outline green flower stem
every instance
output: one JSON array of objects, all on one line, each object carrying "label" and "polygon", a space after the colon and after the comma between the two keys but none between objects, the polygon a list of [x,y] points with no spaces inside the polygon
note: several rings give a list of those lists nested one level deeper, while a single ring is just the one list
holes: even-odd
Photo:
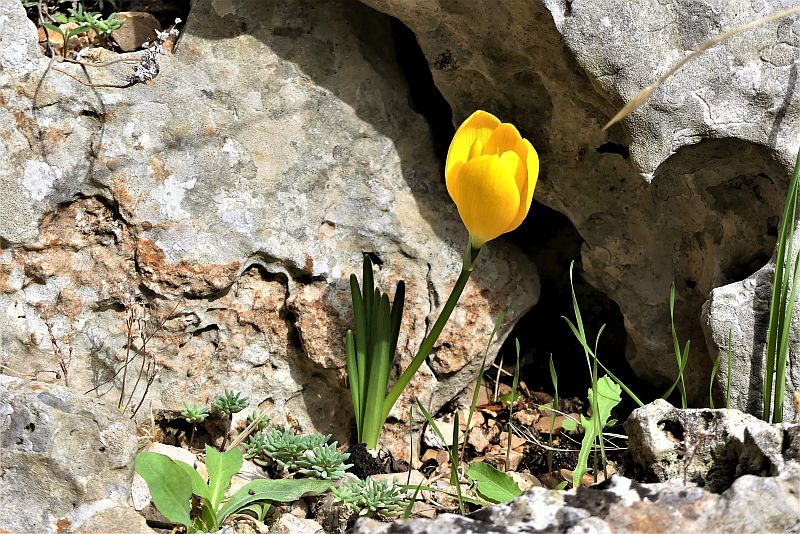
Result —
[{"label": "green flower stem", "polygon": [[[392,408],[414,375],[429,355],[455,307],[472,273],[476,261],[481,249],[473,247],[471,238],[467,244],[464,256],[464,261],[461,272],[438,318],[429,333],[423,341],[416,355],[394,385],[385,399],[383,408],[382,421],[387,419]],[[374,448],[376,443],[366,443],[370,448]]]}]

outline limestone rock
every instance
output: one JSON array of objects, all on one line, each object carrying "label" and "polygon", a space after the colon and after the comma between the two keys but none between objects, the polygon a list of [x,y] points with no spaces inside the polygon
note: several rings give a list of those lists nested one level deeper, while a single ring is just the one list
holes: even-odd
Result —
[{"label": "limestone rock", "polygon": [[97,398],[89,397],[60,386],[40,384],[0,374],[0,465],[2,469],[0,480],[0,523],[3,529],[13,532],[104,532],[147,533],[152,532],[128,502],[136,450],[135,428],[131,420]]},{"label": "limestone rock", "polygon": [[[800,499],[797,492],[800,475],[766,478],[748,475],[738,479],[729,490],[720,495],[674,483],[640,484],[620,476],[614,476],[606,484],[578,489],[577,493],[533,488],[511,503],[487,508],[465,517],[444,513],[433,520],[416,519],[386,524],[370,519],[359,519],[351,532],[355,534],[478,534],[529,534],[545,532],[604,532],[625,533],[660,532],[667,528],[671,532],[794,532],[800,525]],[[769,506],[753,505],[768,502]]]},{"label": "limestone rock", "polygon": [[[440,162],[435,158],[428,124],[410,109],[408,87],[394,55],[389,18],[351,0],[302,0],[280,5],[202,0],[194,3],[174,56],[159,56],[160,74],[153,82],[124,89],[88,88],[52,69],[36,48],[36,34],[18,2],[2,1],[0,20],[14,21],[0,38],[0,136],[4,151],[0,172],[0,314],[1,364],[44,380],[68,380],[70,386],[118,399],[125,375],[124,404],[130,413],[145,397],[139,416],[149,409],[183,410],[183,402],[207,403],[226,388],[239,391],[265,410],[274,424],[291,424],[297,431],[331,433],[342,443],[349,439],[352,411],[344,380],[344,333],[351,320],[348,276],[360,271],[362,252],[377,257],[376,281],[387,291],[401,277],[407,282],[406,315],[398,349],[403,366],[409,361],[456,280],[466,233],[446,192]],[[457,310],[430,361],[434,368],[424,365],[408,391],[436,410],[472,381],[495,318],[507,304],[510,316],[499,337],[537,300],[536,268],[519,252],[497,240],[488,246]],[[386,437],[396,457],[407,456],[407,401],[401,401],[391,415],[397,418]],[[120,84],[132,72],[129,64],[119,62],[93,71],[92,83]],[[83,77],[80,67],[61,63],[58,68]]]},{"label": "limestone rock", "polygon": [[[726,398],[730,381],[730,408],[736,408],[759,416],[763,415],[763,384],[772,286],[774,274],[774,261],[745,279],[714,289],[703,308],[703,317],[707,342],[714,356],[721,358],[715,392],[720,402]],[[800,359],[790,356],[787,362],[783,417],[783,421],[791,421],[800,416],[794,407],[792,396],[794,392],[800,391]],[[800,330],[800,303],[795,306],[789,340],[789,354],[797,354],[800,347],[800,338],[797,334]],[[728,372],[729,356],[731,373]]]},{"label": "limestone rock", "polygon": [[642,479],[649,481],[677,481],[702,487],[712,492],[719,493],[729,488],[734,481],[744,475],[774,477],[788,473],[800,474],[800,424],[770,424],[737,410],[677,409],[661,399],[633,411],[624,426],[629,438],[629,452],[643,475]]},{"label": "limestone rock", "polygon": [[743,279],[767,263],[775,244],[775,230],[794,162],[800,121],[800,92],[795,91],[798,20],[792,17],[741,34],[683,67],[628,119],[604,133],[600,128],[621,106],[708,38],[786,7],[780,0],[758,0],[668,2],[649,0],[623,5],[615,0],[544,0],[525,2],[472,1],[467,4],[443,0],[363,0],[366,4],[400,19],[416,36],[431,69],[435,83],[453,109],[453,123],[459,123],[477,107],[494,111],[497,115],[520,126],[539,151],[542,170],[535,198],[567,216],[585,241],[580,255],[587,280],[619,305],[629,337],[627,358],[639,376],[658,386],[668,386],[677,374],[669,327],[668,295],[671,281],[677,282],[676,326],[682,340],[693,340],[686,378],[693,403],[705,403],[711,364],[701,325],[700,311],[711,289]]}]

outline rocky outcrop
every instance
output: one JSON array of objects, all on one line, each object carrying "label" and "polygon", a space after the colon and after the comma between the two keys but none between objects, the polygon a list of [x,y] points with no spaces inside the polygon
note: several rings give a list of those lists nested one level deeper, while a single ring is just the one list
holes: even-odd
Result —
[{"label": "rocky outcrop", "polygon": [[[488,508],[466,517],[443,513],[434,520],[416,519],[388,524],[369,519],[360,519],[352,530],[353,534],[478,534],[528,534],[552,532],[603,532],[626,533],[657,532],[792,532],[800,526],[800,503],[796,491],[800,476],[789,479],[762,478],[748,475],[737,480],[729,490],[719,495],[696,488],[687,488],[677,483],[640,484],[620,476],[614,476],[605,485],[579,489],[575,494],[534,487],[512,503]],[[769,502],[769,506],[753,505],[760,502]]]},{"label": "rocky outcrop", "polygon": [[584,240],[581,256],[586,279],[619,304],[629,336],[627,359],[642,378],[665,387],[675,379],[676,367],[669,329],[668,293],[673,279],[677,285],[676,323],[680,338],[692,340],[687,379],[692,402],[705,404],[712,359],[718,349],[713,342],[707,351],[700,313],[711,289],[745,278],[765,264],[772,252],[800,127],[795,56],[798,44],[795,19],[785,19],[742,34],[686,65],[629,118],[605,133],[600,128],[621,106],[699,44],[724,31],[784,8],[779,0],[717,2],[711,1],[663,2],[652,0],[622,6],[614,0],[509,2],[478,0],[465,4],[448,1],[364,0],[366,4],[398,18],[415,33],[438,87],[451,106],[456,124],[476,107],[494,110],[501,118],[518,123],[540,152],[543,167],[535,198],[569,217]]},{"label": "rocky outcrop", "polygon": [[[761,416],[763,412],[764,375],[772,286],[774,275],[774,259],[769,264],[745,279],[714,289],[703,309],[704,325],[709,346],[716,349],[715,355],[720,361],[718,379],[715,394],[721,399],[730,398],[730,407],[740,409]],[[788,346],[790,355],[787,360],[783,415],[783,421],[794,421],[798,416],[792,399],[795,392],[800,392],[800,362],[795,356],[800,348],[800,337],[795,333],[800,332],[800,305],[797,305],[793,315]]]},{"label": "rocky outcrop", "polygon": [[[330,433],[343,442],[349,438],[350,398],[344,384],[343,335],[351,319],[347,276],[360,270],[362,252],[372,253],[379,266],[376,279],[387,291],[400,277],[407,281],[406,315],[400,343],[401,362],[408,362],[456,280],[466,233],[447,194],[427,123],[410,109],[407,85],[394,57],[388,18],[352,0],[298,1],[283,5],[236,5],[206,0],[195,2],[174,56],[160,56],[161,72],[153,83],[120,89],[103,86],[122,83],[133,67],[122,62],[86,71],[74,64],[50,63],[38,51],[35,31],[18,2],[0,1],[0,20],[5,20],[0,51],[0,130],[5,151],[0,174],[0,333],[3,368],[118,399],[129,360],[122,406],[136,407],[151,381],[143,409],[181,410],[183,401],[204,403],[228,389],[238,390],[268,412],[274,424],[289,423],[300,431]],[[409,390],[439,407],[472,380],[496,316],[508,304],[510,320],[500,335],[537,300],[536,268],[518,252],[499,242],[489,246],[438,348]],[[398,424],[387,435],[399,457],[405,455],[406,426]],[[107,53],[86,52],[86,61],[106,60]],[[401,421],[407,411],[401,402],[394,414]],[[101,87],[89,88],[60,71]]]},{"label": "rocky outcrop", "polygon": [[101,401],[60,386],[40,384],[0,374],[0,524],[5,532],[96,532],[145,533],[153,532],[128,502],[133,474],[133,461],[137,450],[134,424],[114,408]]},{"label": "rocky outcrop", "polygon": [[737,410],[723,409],[718,410],[698,409],[681,410],[660,399],[633,412],[624,425],[629,439],[629,452],[639,471],[638,481],[677,481],[690,486],[698,486],[718,494],[728,489],[734,481],[743,476],[774,477],[785,475],[800,476],[800,425],[786,423],[773,425]]},{"label": "rocky outcrop", "polygon": [[641,483],[615,474],[605,483],[572,491],[561,491],[533,488],[511,503],[486,508],[466,517],[444,514],[433,520],[416,519],[392,524],[379,523],[370,519],[360,519],[353,530],[356,534],[427,533],[435,534],[478,533],[605,532],[626,533],[661,532],[797,532],[800,524],[800,425],[772,425],[736,410],[679,410],[660,400],[634,411],[625,424],[632,458],[646,478],[663,482]]}]

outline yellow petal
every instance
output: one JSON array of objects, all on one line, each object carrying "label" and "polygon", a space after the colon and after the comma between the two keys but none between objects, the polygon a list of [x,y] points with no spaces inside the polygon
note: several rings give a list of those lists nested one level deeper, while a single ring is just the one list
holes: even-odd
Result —
[{"label": "yellow petal", "polygon": [[473,243],[478,246],[508,231],[510,225],[518,215],[520,204],[520,195],[516,183],[515,176],[517,169],[521,164],[518,156],[512,151],[501,157],[486,155],[470,160],[458,168],[456,174],[452,179],[452,187],[451,194],[463,221],[473,239]]},{"label": "yellow petal", "polygon": [[[506,123],[502,123],[493,131],[489,139],[484,145],[483,154],[501,154],[506,151],[516,149],[518,144],[522,139],[517,129],[512,124]],[[524,153],[518,155],[524,160]]]},{"label": "yellow petal", "polygon": [[485,145],[495,128],[502,123],[493,115],[484,111],[478,110],[463,122],[456,132],[449,148],[447,158],[445,170],[446,179],[448,180],[452,170],[459,162],[464,163],[469,159],[470,151],[476,140],[480,140],[481,145]]},{"label": "yellow petal", "polygon": [[538,177],[539,167],[539,161],[537,153],[531,144],[527,139],[522,139],[522,144],[526,152],[526,171],[522,178],[526,181],[520,188],[520,201],[519,210],[516,216],[509,226],[509,231],[515,229],[520,225],[527,215],[530,209],[534,192]]}]

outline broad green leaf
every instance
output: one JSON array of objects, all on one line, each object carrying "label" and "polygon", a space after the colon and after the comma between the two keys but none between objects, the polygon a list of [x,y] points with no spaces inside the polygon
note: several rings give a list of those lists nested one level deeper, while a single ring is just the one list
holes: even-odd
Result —
[{"label": "broad green leaf", "polygon": [[332,486],[332,482],[324,480],[304,479],[258,479],[250,482],[238,490],[221,509],[218,516],[220,522],[224,521],[227,516],[252,503],[259,501],[292,502],[304,496],[319,495],[329,490]]},{"label": "broad green leaf", "polygon": [[243,461],[241,449],[238,447],[222,453],[206,444],[206,465],[209,475],[209,486],[210,490],[209,501],[212,510],[218,510],[225,493],[230,485],[231,479],[241,468]]},{"label": "broad green leaf", "polygon": [[588,398],[590,402],[592,414],[591,418],[585,418],[582,414],[580,421],[585,430],[576,467],[573,473],[573,486],[578,487],[583,476],[587,470],[587,463],[591,449],[599,434],[599,430],[606,426],[612,410],[621,400],[621,387],[606,375],[597,380],[597,406],[595,406],[595,393],[591,387],[588,391]]},{"label": "broad green leaf", "polygon": [[210,502],[210,488],[194,468],[183,462],[178,461],[176,463],[188,476],[191,482],[192,492],[196,495]]},{"label": "broad green leaf", "polygon": [[190,517],[190,507],[192,492],[192,487],[190,478],[178,464],[166,455],[150,452],[143,452],[138,454],[135,460],[135,470],[146,482],[152,496],[152,500],[159,512],[171,521],[182,524],[188,528],[192,525]]},{"label": "broad green leaf", "polygon": [[568,431],[573,431],[577,430],[577,426],[576,422],[572,419],[568,418],[565,418],[562,423],[562,428]]},{"label": "broad green leaf", "polygon": [[476,462],[471,464],[467,468],[467,474],[470,479],[476,482],[478,491],[480,495],[490,501],[497,503],[503,503],[512,501],[523,493],[512,478],[489,464],[482,462]]}]

